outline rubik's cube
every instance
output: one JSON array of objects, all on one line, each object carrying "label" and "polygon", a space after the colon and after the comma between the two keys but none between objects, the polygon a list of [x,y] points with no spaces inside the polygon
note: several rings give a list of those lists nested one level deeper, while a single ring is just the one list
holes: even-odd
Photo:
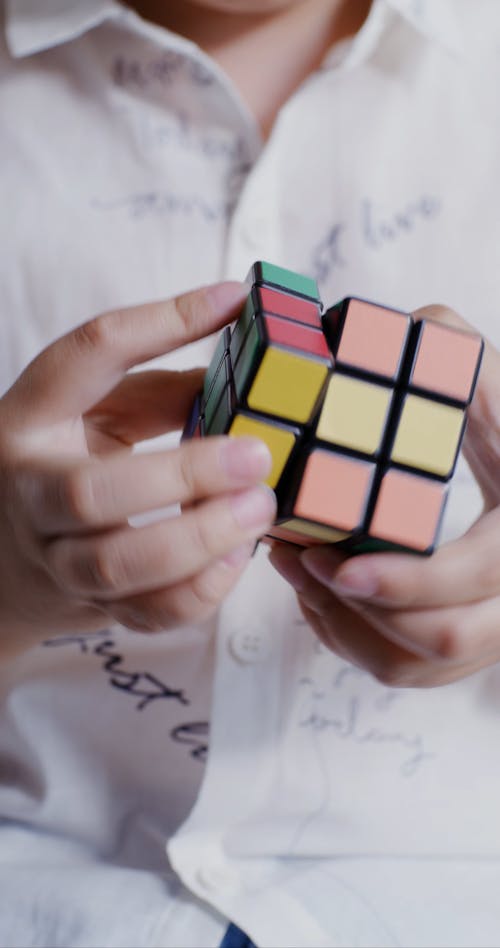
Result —
[{"label": "rubik's cube", "polygon": [[351,552],[394,549],[429,554],[435,549],[449,486],[464,435],[467,407],[473,396],[483,350],[482,337],[427,320],[416,322],[409,314],[357,298],[346,298],[324,312],[314,280],[264,262],[256,262],[249,273],[250,293],[236,324],[224,329],[184,434],[188,437],[222,434],[257,437],[267,443],[274,460],[268,482],[277,494],[278,513],[271,537],[296,544],[334,543]]}]

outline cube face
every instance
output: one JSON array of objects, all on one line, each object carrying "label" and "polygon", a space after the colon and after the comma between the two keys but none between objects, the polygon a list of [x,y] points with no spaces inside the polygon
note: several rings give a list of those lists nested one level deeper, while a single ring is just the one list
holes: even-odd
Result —
[{"label": "cube face", "polygon": [[255,263],[250,273],[254,284],[233,330],[225,328],[207,373],[199,405],[194,407],[183,436],[188,437],[222,434],[258,437],[268,445],[274,462],[267,483],[277,492],[278,518],[269,535],[274,539],[298,545],[334,543],[351,553],[398,549],[428,555],[436,545],[448,490],[465,429],[466,409],[474,392],[484,345],[479,336],[425,320],[416,324],[410,315],[362,299],[345,299],[321,315],[322,307],[314,281],[266,263]]}]

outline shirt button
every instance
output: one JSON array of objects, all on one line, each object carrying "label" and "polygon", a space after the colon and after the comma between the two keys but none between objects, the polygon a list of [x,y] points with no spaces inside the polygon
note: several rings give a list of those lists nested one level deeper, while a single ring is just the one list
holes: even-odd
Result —
[{"label": "shirt button", "polygon": [[229,648],[232,655],[236,660],[244,664],[254,664],[261,663],[267,660],[271,653],[271,641],[270,636],[264,633],[260,628],[248,626],[237,628],[232,632],[229,642]]}]

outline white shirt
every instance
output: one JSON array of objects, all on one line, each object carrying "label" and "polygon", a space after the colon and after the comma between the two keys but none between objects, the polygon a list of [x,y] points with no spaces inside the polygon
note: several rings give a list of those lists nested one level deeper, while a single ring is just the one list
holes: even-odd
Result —
[{"label": "white shirt", "polygon": [[[104,634],[53,639],[0,671],[0,945],[59,946],[217,946],[230,917],[261,946],[498,945],[500,860],[500,671],[495,666],[458,683],[429,691],[391,690],[322,649],[299,616],[294,596],[260,551],[214,621],[148,639],[115,626]],[[500,131],[497,103],[500,74],[500,6],[496,0],[376,0],[361,33],[336,49],[281,110],[269,141],[263,145],[254,121],[228,78],[196,45],[149,24],[110,0],[10,0],[5,5],[5,40],[0,47],[0,208],[0,390],[5,390],[40,347],[99,311],[163,297],[224,277],[242,279],[254,259],[265,259],[317,277],[326,304],[352,293],[408,311],[429,302],[447,302],[499,345]],[[464,463],[459,466],[447,514],[446,538],[462,532],[479,512],[479,495]],[[206,362],[214,346],[210,339],[161,362],[183,366]],[[204,768],[210,722],[210,755]]]}]

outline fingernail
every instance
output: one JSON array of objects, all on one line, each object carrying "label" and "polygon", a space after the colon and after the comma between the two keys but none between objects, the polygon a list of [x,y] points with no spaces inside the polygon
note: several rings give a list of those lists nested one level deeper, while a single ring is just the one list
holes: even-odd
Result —
[{"label": "fingernail", "polygon": [[255,545],[253,544],[245,544],[233,550],[223,558],[223,563],[231,569],[237,569],[241,567],[250,560]]},{"label": "fingernail", "polygon": [[378,587],[378,582],[376,576],[368,566],[350,562],[339,567],[338,562],[338,557],[333,551],[318,549],[312,549],[305,552],[302,556],[303,565],[313,577],[339,595],[354,598],[370,598],[376,594]]},{"label": "fingernail", "polygon": [[260,485],[230,498],[234,517],[239,527],[243,529],[253,528],[256,532],[260,529],[265,530],[274,519],[276,510],[276,499],[273,491],[265,485]]},{"label": "fingernail", "polygon": [[228,323],[233,318],[235,309],[239,306],[243,305],[249,293],[249,287],[245,284],[232,281],[229,281],[206,288],[206,295],[216,314],[221,316],[227,313]]},{"label": "fingernail", "polygon": [[221,466],[231,481],[236,482],[246,482],[266,477],[270,472],[272,464],[272,459],[270,451],[265,443],[255,438],[231,437],[224,440],[221,449]]}]

